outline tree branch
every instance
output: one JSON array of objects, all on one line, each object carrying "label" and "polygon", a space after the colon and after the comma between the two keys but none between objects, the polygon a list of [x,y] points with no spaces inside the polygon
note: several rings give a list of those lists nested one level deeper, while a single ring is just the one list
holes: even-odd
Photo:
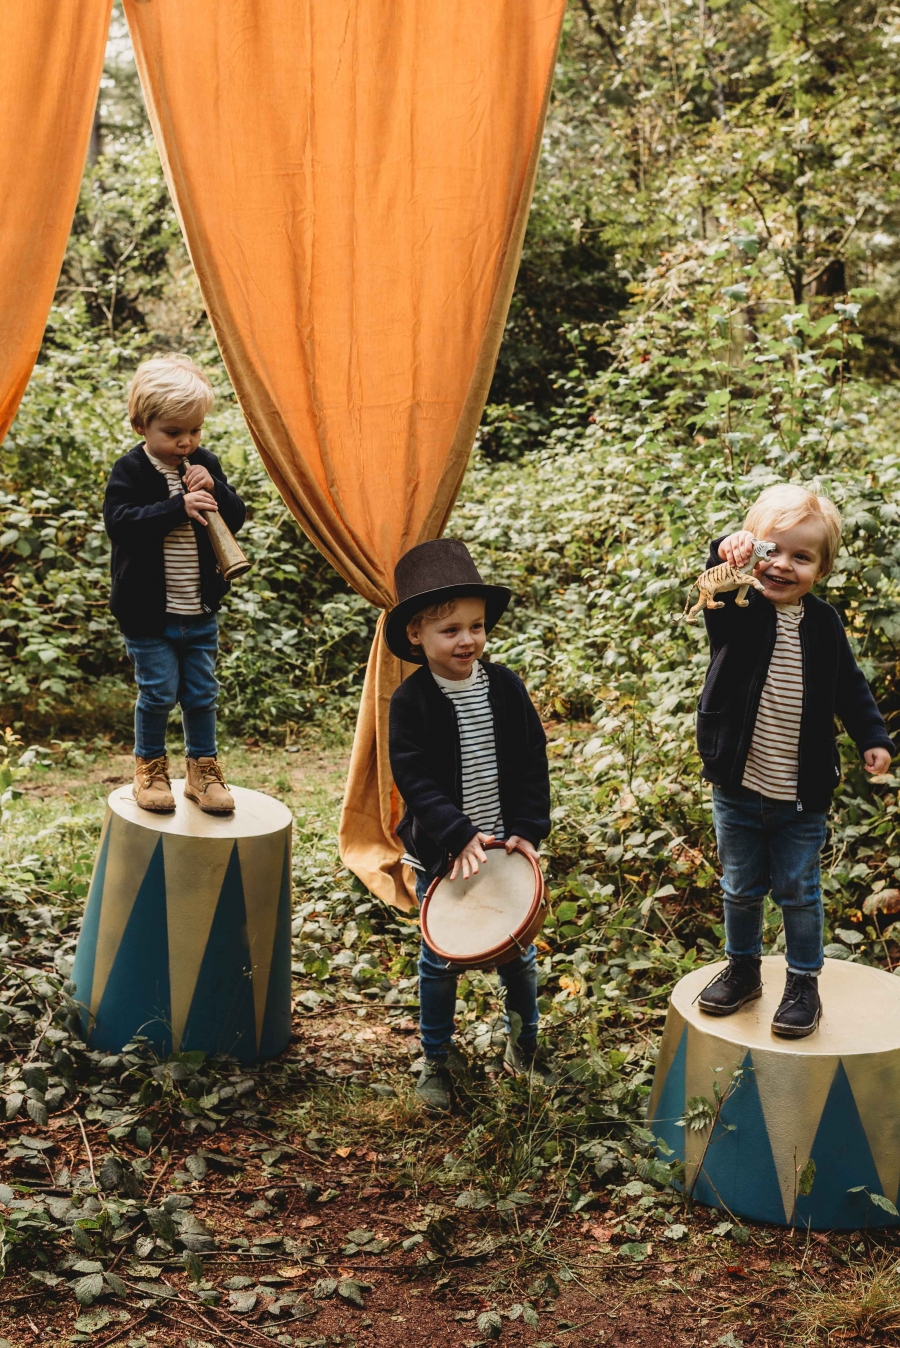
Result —
[{"label": "tree branch", "polygon": [[582,9],[592,30],[600,36],[606,45],[616,64],[621,69],[622,63],[614,39],[605,27],[594,10],[590,0],[581,0]]}]

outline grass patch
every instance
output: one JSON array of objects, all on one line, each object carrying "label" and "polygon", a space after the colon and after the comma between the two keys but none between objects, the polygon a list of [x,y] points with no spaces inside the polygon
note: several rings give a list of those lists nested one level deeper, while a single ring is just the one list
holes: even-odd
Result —
[{"label": "grass patch", "polygon": [[802,1304],[795,1319],[795,1324],[804,1336],[804,1342],[813,1343],[821,1339],[845,1342],[849,1340],[884,1343],[895,1342],[900,1334],[900,1273],[896,1259],[884,1258],[873,1267],[861,1265],[849,1268],[842,1286],[820,1290],[805,1290]]}]

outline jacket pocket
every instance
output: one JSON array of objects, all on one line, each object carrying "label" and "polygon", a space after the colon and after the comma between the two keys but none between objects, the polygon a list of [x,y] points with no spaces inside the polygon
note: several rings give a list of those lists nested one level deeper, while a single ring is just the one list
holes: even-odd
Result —
[{"label": "jacket pocket", "polygon": [[697,743],[699,754],[704,761],[708,762],[715,759],[719,749],[721,714],[697,710]]}]

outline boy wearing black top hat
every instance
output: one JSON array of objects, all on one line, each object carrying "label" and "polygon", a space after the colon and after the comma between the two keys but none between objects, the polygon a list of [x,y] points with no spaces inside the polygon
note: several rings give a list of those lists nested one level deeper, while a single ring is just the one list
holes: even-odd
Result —
[{"label": "boy wearing black top hat", "polygon": [[[393,776],[407,809],[396,830],[407,849],[405,860],[417,870],[416,892],[420,902],[433,879],[441,875],[470,877],[487,861],[484,843],[504,839],[508,851],[516,845],[533,854],[550,829],[550,799],[545,737],[540,719],[521,680],[503,665],[481,662],[486,638],[507,607],[512,593],[504,587],[485,584],[461,540],[441,539],[418,545],[401,558],[394,575],[399,602],[388,616],[384,636],[393,654],[422,666],[395,691],[391,701],[389,746]],[[456,983],[461,969],[440,958],[423,940],[419,962],[420,1022],[425,1062],[416,1090],[429,1110],[449,1110],[452,1102],[452,1070],[463,1062],[451,1042],[455,1026]],[[553,1076],[537,1052],[538,1007],[535,946],[498,970],[505,992],[506,1010],[516,1014],[522,1027],[508,1038],[504,1063],[509,1072],[535,1074],[549,1084]]]}]

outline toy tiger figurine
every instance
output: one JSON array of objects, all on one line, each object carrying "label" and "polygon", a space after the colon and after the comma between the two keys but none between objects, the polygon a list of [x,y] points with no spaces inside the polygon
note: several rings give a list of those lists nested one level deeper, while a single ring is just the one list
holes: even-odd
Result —
[{"label": "toy tiger figurine", "polygon": [[[693,623],[698,612],[705,608],[718,609],[724,607],[723,603],[714,601],[716,594],[738,590],[735,602],[737,606],[744,607],[748,606],[747,592],[752,587],[763,593],[764,588],[752,573],[724,562],[719,565],[704,571],[690,587],[684,611],[681,616],[683,620]],[[755,559],[764,559],[776,550],[776,544],[753,539],[753,558],[747,559],[755,565]],[[698,600],[691,608],[690,599],[694,587],[700,592]]]}]

